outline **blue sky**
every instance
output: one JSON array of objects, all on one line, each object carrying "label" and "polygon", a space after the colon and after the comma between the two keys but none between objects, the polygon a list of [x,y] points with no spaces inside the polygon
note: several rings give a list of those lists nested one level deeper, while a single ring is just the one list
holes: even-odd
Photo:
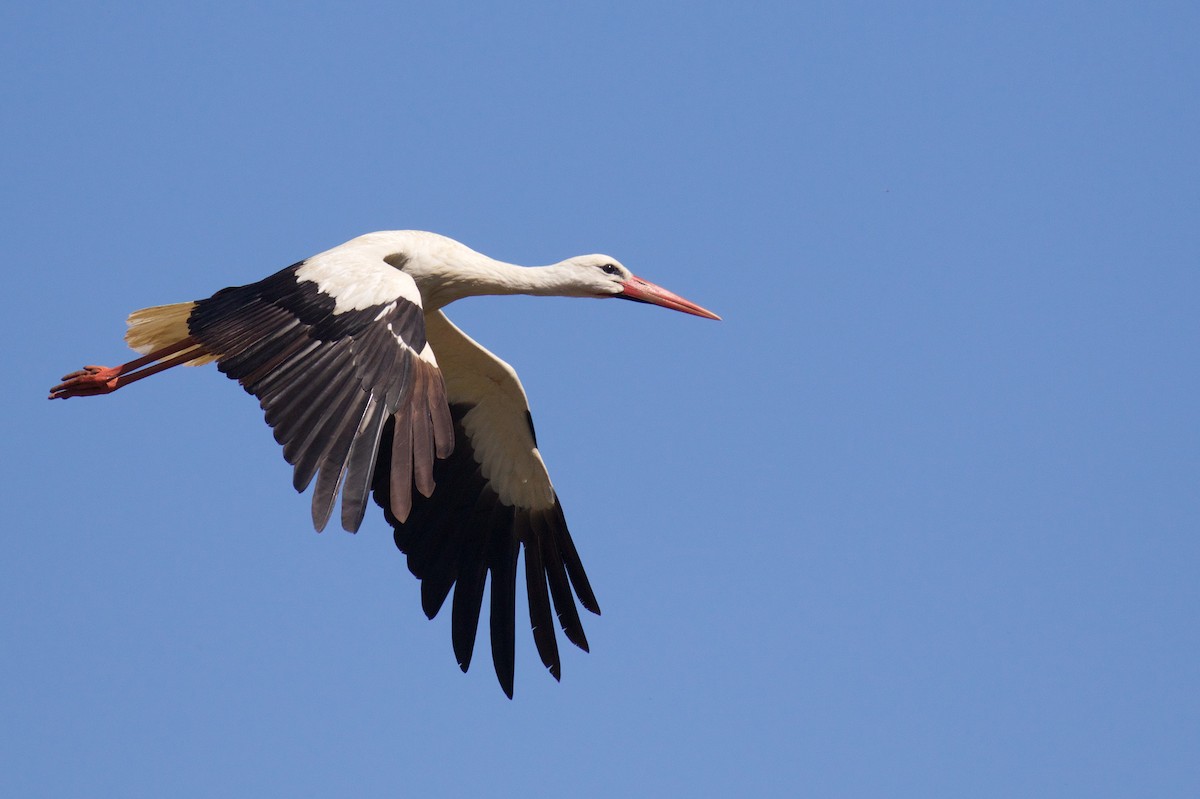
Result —
[{"label": "blue sky", "polygon": [[[6,531],[0,563],[0,793],[7,796],[428,795],[1195,796],[1200,789],[1198,298],[1200,291],[1200,15],[1194,3],[435,4],[11,4],[0,12],[8,310],[2,317],[10,379],[4,426]],[[483,657],[466,677],[454,665],[447,618],[424,620],[416,583],[376,515],[357,534],[316,534],[254,401],[212,369],[175,371],[107,398],[46,403],[45,388],[79,364],[124,361],[123,317],[135,307],[198,298],[254,279],[366,231],[396,228],[435,229],[500,259],[536,265],[595,250],[725,316],[718,324],[629,303],[530,298],[464,300],[450,316],[518,369],[530,395],[541,444],[605,615],[585,620],[593,653],[565,651],[561,685],[542,672],[530,637],[518,631],[516,700],[505,700]]]}]

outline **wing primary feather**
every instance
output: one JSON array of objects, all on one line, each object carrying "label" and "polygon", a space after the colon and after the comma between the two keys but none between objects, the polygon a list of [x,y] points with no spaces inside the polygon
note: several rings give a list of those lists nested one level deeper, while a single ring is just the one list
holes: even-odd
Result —
[{"label": "wing primary feather", "polygon": [[412,390],[412,375],[416,359],[408,352],[396,350],[393,356],[394,360],[390,372],[392,376],[385,399],[386,406],[390,408],[403,408]]},{"label": "wing primary feather", "polygon": [[485,491],[476,501],[468,522],[470,528],[476,532],[468,547],[461,552],[459,579],[455,587],[452,609],[452,640],[455,654],[461,669],[466,672],[470,664],[477,633],[487,575],[487,554],[490,542],[489,532],[498,527],[506,529],[511,525],[503,518],[512,512],[511,508],[501,505],[490,491]]},{"label": "wing primary feather", "polygon": [[428,405],[428,395],[427,382],[437,375],[431,374],[431,369],[418,367],[413,374],[414,385],[410,398],[408,414],[411,421],[414,483],[421,495],[427,498],[432,495],[434,487],[433,469],[434,461],[433,432]]},{"label": "wing primary feather", "polygon": [[[452,516],[423,539],[423,557],[420,567],[422,608],[428,618],[433,619],[440,610],[457,577],[458,554],[462,543],[461,536],[464,520],[459,516]],[[446,490],[449,486],[443,485],[440,490]],[[410,566],[414,562],[410,555]]]},{"label": "wing primary feather", "polygon": [[413,504],[412,471],[413,458],[412,451],[412,434],[409,414],[403,410],[393,415],[395,421],[392,433],[392,446],[390,456],[389,495],[389,509],[398,522],[402,524],[408,519]]},{"label": "wing primary feather", "polygon": [[351,449],[346,462],[346,473],[342,495],[341,518],[343,529],[349,532],[357,532],[365,515],[370,487],[380,446],[380,441],[386,415],[374,397],[365,414],[364,421]]},{"label": "wing primary feather", "polygon": [[468,528],[473,500],[465,494],[461,481],[451,478],[439,484],[438,492],[448,492],[455,503],[457,512],[450,516],[426,538],[425,549],[427,554],[422,570],[421,596],[423,609],[428,618],[434,618],[440,610],[460,574],[461,553],[468,548],[472,531]]},{"label": "wing primary feather", "polygon": [[345,474],[347,459],[355,437],[361,429],[372,398],[367,392],[360,390],[344,416],[334,420],[334,426],[330,433],[330,442],[321,458],[316,483],[313,494],[313,520],[318,532],[322,530],[329,520]]},{"label": "wing primary feather", "polygon": [[337,387],[341,390],[328,407],[311,426],[308,433],[301,439],[301,444],[296,453],[294,484],[306,487],[317,472],[326,454],[334,444],[338,432],[344,425],[352,424],[356,425],[360,417],[354,413],[353,409],[364,393],[355,381]]},{"label": "wing primary feather", "polygon": [[[271,358],[265,361],[257,368],[238,379],[246,390],[256,394],[261,383],[269,375],[282,368],[301,359],[309,352],[317,346],[317,342],[313,341],[302,335],[297,335],[283,347]],[[260,407],[262,407],[262,400],[260,396]]]},{"label": "wing primary feather", "polygon": [[491,580],[490,634],[494,667],[498,679],[506,695],[511,699],[513,695],[515,649],[515,595],[516,563],[519,549],[517,540],[513,536],[498,535],[493,537],[490,564]]},{"label": "wing primary feather", "polygon": [[265,409],[272,407],[280,401],[285,401],[293,395],[287,392],[296,385],[307,385],[312,382],[307,376],[318,373],[329,373],[327,365],[331,360],[343,357],[345,346],[335,342],[331,344],[314,339],[307,332],[298,337],[306,343],[306,349],[297,354],[297,356],[262,378],[256,388],[257,395]]},{"label": "wing primary feather", "polygon": [[575,591],[584,607],[595,615],[600,615],[601,611],[585,572],[580,558],[568,530],[561,506],[556,497],[555,504],[550,511],[553,515],[550,524],[554,535],[554,539]]},{"label": "wing primary feather", "polygon": [[354,345],[356,370],[360,380],[364,385],[371,386],[383,385],[391,381],[387,366],[395,362],[398,352],[407,358],[411,357],[387,330],[386,326],[377,321],[371,325],[360,341],[356,340]]},{"label": "wing primary feather", "polygon": [[[268,423],[274,427],[276,439],[282,444],[284,457],[287,462],[296,465],[304,453],[309,449],[334,408],[340,406],[349,392],[358,390],[357,385],[333,380],[321,380],[321,376],[331,373],[343,364],[345,360],[343,353],[319,370],[314,370],[311,382],[301,384],[294,394],[281,398],[281,404],[267,409]],[[302,491],[312,477],[310,472],[305,479],[295,478],[294,484],[298,491]]]},{"label": "wing primary feather", "polygon": [[427,406],[431,415],[432,430],[434,442],[434,453],[438,459],[448,458],[454,450],[455,442],[454,424],[447,399],[444,380],[440,372],[435,371],[427,383],[428,394],[427,401]]},{"label": "wing primary feather", "polygon": [[560,625],[567,639],[584,651],[589,651],[589,646],[570,585],[550,522],[543,512],[534,516],[534,529],[541,549],[544,567],[555,609]]},{"label": "wing primary feather", "polygon": [[302,421],[306,414],[312,414],[324,407],[324,397],[341,387],[344,382],[336,379],[349,363],[347,347],[340,344],[329,345],[316,352],[311,358],[300,361],[267,377],[260,387],[261,395],[260,402],[264,407],[269,425],[285,425],[289,423]]},{"label": "wing primary feather", "polygon": [[556,680],[561,679],[561,666],[555,632],[555,628],[547,586],[547,577],[537,535],[533,531],[529,510],[521,509],[516,512],[514,531],[524,544],[525,576],[531,627],[536,646],[542,661]]},{"label": "wing primary feather", "polygon": [[252,363],[273,357],[281,348],[302,335],[298,321],[284,314],[279,322],[271,320],[260,328],[249,328],[234,341],[226,344],[226,355],[223,361],[228,373],[240,381],[252,368]]},{"label": "wing primary feather", "polygon": [[203,311],[193,313],[189,320],[189,333],[200,336],[204,341],[219,346],[221,351],[228,356],[235,355],[256,345],[272,335],[284,331],[297,321],[294,316],[281,309],[256,301],[239,309],[235,309],[222,318],[206,319]]}]

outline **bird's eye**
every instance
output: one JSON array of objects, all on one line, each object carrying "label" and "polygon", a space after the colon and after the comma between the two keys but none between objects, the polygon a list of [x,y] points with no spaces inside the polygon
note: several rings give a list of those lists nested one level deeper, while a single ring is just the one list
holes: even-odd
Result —
[{"label": "bird's eye", "polygon": [[613,275],[620,275],[620,269],[615,265],[610,263],[608,264],[604,264],[601,268],[606,274]]}]

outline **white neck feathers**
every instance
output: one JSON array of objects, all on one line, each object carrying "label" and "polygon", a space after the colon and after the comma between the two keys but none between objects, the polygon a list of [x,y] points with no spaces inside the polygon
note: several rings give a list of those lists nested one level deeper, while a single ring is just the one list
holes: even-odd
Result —
[{"label": "white neck feathers", "polygon": [[594,291],[580,284],[577,271],[568,260],[547,266],[528,267],[502,262],[483,255],[456,241],[440,235],[421,231],[389,231],[363,235],[318,257],[328,259],[336,253],[356,258],[383,259],[411,276],[416,283],[426,310],[433,310],[468,296],[521,294],[551,296],[593,296]]}]

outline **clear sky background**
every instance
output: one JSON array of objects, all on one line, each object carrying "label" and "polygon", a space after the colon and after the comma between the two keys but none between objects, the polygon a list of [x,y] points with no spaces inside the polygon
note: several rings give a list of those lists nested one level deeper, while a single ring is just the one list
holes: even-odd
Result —
[{"label": "clear sky background", "polygon": [[[1200,794],[1200,102],[1200,11],[1195,3],[330,3],[8,3],[0,13],[6,355],[0,608],[0,796],[431,796],[1195,797]],[[316,533],[255,402],[213,369],[177,370],[107,398],[46,403],[46,388],[82,363],[120,363],[126,313],[248,282],[366,231],[433,229],[504,260],[537,265],[596,250],[726,317],[720,324],[631,303],[531,298],[467,299],[450,316],[519,370],[531,398],[540,441],[605,615],[585,620],[593,652],[565,651],[561,685],[543,673],[527,630],[518,630],[516,699],[505,699],[480,648],[468,676],[456,669],[447,619],[425,620],[414,580],[377,513],[358,534]]]}]

